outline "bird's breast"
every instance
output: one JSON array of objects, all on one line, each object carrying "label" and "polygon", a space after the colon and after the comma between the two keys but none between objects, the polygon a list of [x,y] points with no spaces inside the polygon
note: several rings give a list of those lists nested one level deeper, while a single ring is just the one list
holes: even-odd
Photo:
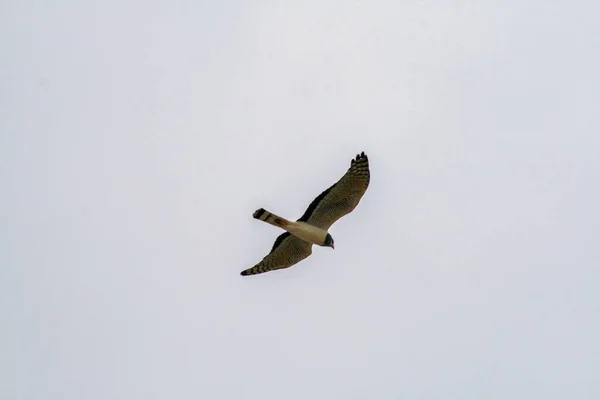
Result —
[{"label": "bird's breast", "polygon": [[285,227],[286,230],[295,236],[299,237],[301,239],[313,244],[320,245],[324,244],[327,231],[317,227],[301,221],[294,222],[290,222],[290,224]]}]

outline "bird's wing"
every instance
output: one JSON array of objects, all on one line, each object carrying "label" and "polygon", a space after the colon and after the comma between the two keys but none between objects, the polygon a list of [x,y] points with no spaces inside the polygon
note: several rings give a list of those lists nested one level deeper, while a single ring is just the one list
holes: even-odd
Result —
[{"label": "bird's wing", "polygon": [[368,157],[363,152],[351,160],[351,165],[347,172],[339,181],[323,192],[311,203],[303,215],[298,221],[303,221],[327,231],[331,225],[339,219],[349,213],[355,208],[366,191],[368,187],[370,179],[370,175]]},{"label": "bird's wing", "polygon": [[250,275],[262,273],[278,269],[287,268],[297,263],[311,255],[312,251],[312,244],[292,235],[287,231],[277,238],[270,253],[260,262],[253,267],[242,271],[240,275]]}]

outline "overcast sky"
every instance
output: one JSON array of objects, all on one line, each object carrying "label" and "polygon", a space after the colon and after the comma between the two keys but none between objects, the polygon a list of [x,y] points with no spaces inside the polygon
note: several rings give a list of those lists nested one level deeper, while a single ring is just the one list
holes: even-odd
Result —
[{"label": "overcast sky", "polygon": [[[218,399],[600,399],[600,27],[597,1],[228,1],[7,1],[0,6],[0,261],[0,398],[9,400]],[[313,198],[341,177],[361,150],[370,156],[371,185],[356,210],[331,227],[336,249],[314,247],[312,256],[292,268],[249,277],[238,275],[266,255],[280,231],[251,217],[260,206],[287,218],[299,218]]]}]

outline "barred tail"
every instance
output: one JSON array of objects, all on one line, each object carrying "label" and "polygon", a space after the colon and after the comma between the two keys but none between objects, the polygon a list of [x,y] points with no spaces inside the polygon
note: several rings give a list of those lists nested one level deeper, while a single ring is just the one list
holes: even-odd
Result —
[{"label": "barred tail", "polygon": [[277,227],[283,228],[290,223],[289,221],[283,218],[271,213],[267,211],[263,208],[260,208],[253,213],[253,217],[260,220],[268,223]]}]

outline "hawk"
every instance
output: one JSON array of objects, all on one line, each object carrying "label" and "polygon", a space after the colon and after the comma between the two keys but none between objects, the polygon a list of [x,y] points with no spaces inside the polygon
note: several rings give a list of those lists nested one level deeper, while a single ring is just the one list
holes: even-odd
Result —
[{"label": "hawk", "polygon": [[260,220],[285,230],[275,241],[270,253],[254,266],[241,272],[243,276],[263,273],[268,271],[290,267],[311,255],[313,244],[321,246],[334,248],[334,241],[328,230],[332,224],[342,217],[353,211],[368,188],[370,177],[369,165],[367,155],[363,152],[351,160],[350,167],[341,179],[314,199],[305,212],[297,221],[290,221],[261,208],[253,213],[253,217]]}]

